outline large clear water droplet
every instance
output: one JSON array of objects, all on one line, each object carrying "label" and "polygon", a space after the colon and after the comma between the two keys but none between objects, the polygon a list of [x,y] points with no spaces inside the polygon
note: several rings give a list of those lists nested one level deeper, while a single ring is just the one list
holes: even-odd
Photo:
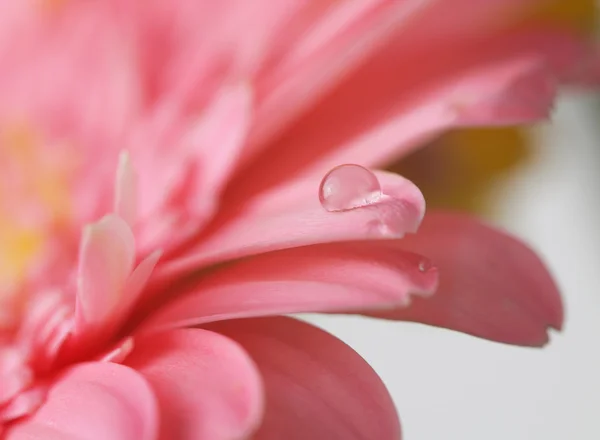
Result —
[{"label": "large clear water droplet", "polygon": [[381,186],[375,174],[360,165],[350,164],[345,164],[334,168],[326,174],[321,182],[319,190],[319,198],[322,206],[328,211],[333,212],[350,210],[369,205],[378,201],[381,197]]}]

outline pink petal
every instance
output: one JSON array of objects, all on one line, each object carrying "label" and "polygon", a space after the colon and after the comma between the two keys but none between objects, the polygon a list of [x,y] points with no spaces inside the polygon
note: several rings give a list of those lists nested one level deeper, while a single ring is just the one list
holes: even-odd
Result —
[{"label": "pink petal", "polygon": [[15,424],[6,434],[6,440],[153,440],[157,438],[159,417],[156,400],[148,383],[132,369],[118,364],[97,362],[78,365],[72,368],[52,385],[46,400],[39,410],[32,416]]},{"label": "pink petal", "polygon": [[193,173],[193,179],[189,183],[193,187],[186,189],[194,194],[202,196],[205,200],[194,200],[192,204],[187,199],[187,207],[193,214],[202,214],[205,219],[208,213],[212,214],[223,188],[229,179],[246,139],[252,116],[252,90],[250,84],[241,82],[221,89],[215,100],[208,108],[199,123],[192,126],[183,141],[185,148],[196,156],[200,167]]},{"label": "pink petal", "polygon": [[263,410],[263,393],[261,379],[253,362],[239,345],[224,336],[203,329],[186,329],[173,331],[136,339],[136,346],[125,362],[143,374],[152,386],[159,401],[161,417],[161,440],[224,440],[248,438],[260,422]]},{"label": "pink petal", "polygon": [[377,317],[414,321],[452,329],[488,339],[513,344],[537,346],[548,342],[547,328],[552,327],[560,330],[563,320],[563,310],[558,290],[547,269],[536,254],[522,243],[465,215],[442,213],[434,213],[427,215],[417,235],[406,237],[402,242],[402,248],[428,256],[439,270],[440,284],[436,294],[426,299],[416,298],[409,308],[401,308],[391,311],[373,313]]},{"label": "pink petal", "polygon": [[218,220],[214,234],[209,229],[208,236],[196,241],[196,246],[188,249],[178,258],[161,268],[163,276],[168,278],[202,265],[264,252],[319,243],[367,239],[396,238],[416,230],[424,214],[425,204],[421,192],[409,181],[392,173],[376,172],[381,185],[384,196],[377,202],[367,206],[344,212],[328,212],[320,204],[318,191],[320,179],[303,181],[298,187],[288,193],[288,198],[282,203],[255,207],[253,211],[237,213],[236,217],[226,220]]},{"label": "pink petal", "polygon": [[131,158],[126,151],[120,153],[117,171],[115,190],[114,212],[125,221],[133,229],[137,218],[137,179],[136,172],[131,162]]},{"label": "pink petal", "polygon": [[[195,224],[205,220],[212,215],[222,188],[227,181],[240,150],[243,146],[251,119],[252,93],[250,86],[243,82],[222,86],[202,112],[198,111],[191,115],[184,115],[170,109],[159,113],[146,125],[141,128],[135,141],[135,162],[140,172],[140,194],[144,217],[155,215],[157,210],[164,218],[165,210],[186,211],[187,215],[193,214]],[[174,230],[168,230],[170,240]]]},{"label": "pink petal", "polygon": [[77,324],[78,328],[87,324],[97,324],[109,315],[120,301],[126,281],[132,271],[135,257],[135,241],[132,231],[126,222],[115,215],[108,215],[96,223],[85,227],[81,241],[78,272],[77,300],[76,304]]},{"label": "pink petal", "polygon": [[321,176],[332,167],[351,161],[370,167],[382,165],[405,154],[452,126],[507,125],[527,123],[547,117],[560,80],[569,78],[590,55],[581,42],[572,36],[547,31],[504,35],[486,39],[476,38],[463,41],[437,42],[424,50],[403,35],[394,39],[352,75],[313,110],[300,119],[239,175],[226,195],[232,206],[243,206],[268,191],[279,186],[282,200],[286,198],[286,187],[281,183],[296,179]]},{"label": "pink petal", "polygon": [[111,311],[110,321],[105,322],[101,332],[107,337],[112,336],[111,332],[118,329],[128,317],[130,317],[132,312],[139,303],[149,280],[162,254],[160,250],[154,252],[144,259],[140,263],[133,271],[125,282],[120,300],[116,307]]},{"label": "pink petal", "polygon": [[[305,312],[345,312],[361,310],[372,310],[408,306],[412,295],[427,296],[433,293],[437,285],[437,270],[427,270],[428,262],[424,258],[402,251],[399,240],[326,244],[291,249],[259,255],[205,277],[201,281],[178,292],[179,297],[163,307],[145,323],[145,328],[150,331],[178,326],[196,325],[217,320]],[[173,296],[173,289],[169,289],[169,295]]]},{"label": "pink petal", "polygon": [[[395,1],[370,0],[344,2],[322,5],[314,16],[305,17],[297,13],[297,22],[287,27],[278,37],[289,45],[276,67],[259,80],[257,89],[265,94],[257,111],[257,122],[252,133],[254,140],[248,151],[255,154],[266,146],[266,141],[325,96],[358,67],[373,62],[369,59],[389,41],[403,47],[397,52],[404,55],[413,49],[425,55],[443,41],[456,46],[457,40],[473,37],[480,39],[497,29],[498,24],[506,23],[517,12],[536,3],[536,0],[492,0],[484,2],[475,2],[471,0]],[[395,71],[396,76],[407,68],[413,69],[417,67],[403,60],[403,67]],[[370,90],[378,84],[370,82],[366,84]]]},{"label": "pink petal", "polygon": [[266,408],[264,421],[254,439],[321,440],[380,440],[399,440],[401,435],[399,421],[391,398],[383,383],[367,363],[349,347],[329,334],[308,324],[289,318],[276,318],[229,321],[215,324],[211,328],[239,342],[250,354],[257,364],[265,383],[266,393]]}]

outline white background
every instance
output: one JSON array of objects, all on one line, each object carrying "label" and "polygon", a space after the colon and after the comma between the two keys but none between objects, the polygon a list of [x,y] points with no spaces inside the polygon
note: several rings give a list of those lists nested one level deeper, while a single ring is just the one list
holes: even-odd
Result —
[{"label": "white background", "polygon": [[384,322],[357,317],[309,316],[311,321],[333,333],[354,347],[375,368],[391,391],[401,416],[405,440],[600,440],[600,284],[600,120],[599,105],[590,98],[569,96],[561,101],[554,116],[554,124],[537,129],[539,156],[536,162],[520,169],[498,191],[499,214],[493,221],[516,234],[538,250],[551,268],[563,290],[567,316],[564,333],[552,335],[552,342],[542,350],[513,347],[481,340],[454,332],[416,324]]}]

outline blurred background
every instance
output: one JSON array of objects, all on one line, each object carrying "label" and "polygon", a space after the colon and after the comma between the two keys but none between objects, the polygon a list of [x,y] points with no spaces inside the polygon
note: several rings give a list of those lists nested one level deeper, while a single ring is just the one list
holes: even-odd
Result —
[{"label": "blurred background", "polygon": [[[351,345],[375,368],[391,391],[401,415],[405,437],[414,440],[456,439],[461,440],[593,440],[600,439],[600,240],[600,99],[575,92],[563,94],[551,122],[527,131],[516,129],[473,130],[450,133],[394,168],[411,178],[422,188],[430,206],[468,210],[517,235],[538,251],[549,265],[563,291],[566,310],[566,324],[563,332],[552,334],[550,344],[542,350],[513,347],[481,340],[454,332],[414,324],[377,321],[361,317],[308,316],[309,320],[333,333]],[[439,168],[427,174],[421,166],[426,161],[439,163]]]}]

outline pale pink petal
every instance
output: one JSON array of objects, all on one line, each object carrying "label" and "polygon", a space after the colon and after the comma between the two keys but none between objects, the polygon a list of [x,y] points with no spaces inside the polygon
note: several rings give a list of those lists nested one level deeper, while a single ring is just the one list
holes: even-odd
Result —
[{"label": "pale pink petal", "polygon": [[137,178],[135,169],[134,169],[128,152],[122,151],[119,157],[116,180],[115,189],[114,212],[121,218],[126,221],[129,226],[133,228],[135,224],[137,216]]},{"label": "pale pink petal", "polygon": [[[178,290],[178,298],[161,307],[145,324],[145,329],[150,332],[172,327],[194,325],[218,320],[304,312],[345,312],[383,309],[409,306],[412,295],[427,296],[433,293],[437,285],[437,271],[432,269],[427,259],[404,251],[400,248],[400,240],[388,240],[326,244],[296,248],[256,256],[206,276],[197,283],[190,283]],[[168,295],[172,296],[172,289],[168,289]]]},{"label": "pale pink petal", "polygon": [[6,432],[6,440],[152,440],[157,438],[159,419],[156,400],[148,383],[132,369],[122,365],[96,362],[78,365],[70,369],[51,386],[45,402],[33,416],[18,422]]},{"label": "pale pink petal", "polygon": [[77,299],[76,303],[77,323],[78,327],[88,324],[96,324],[106,318],[120,301],[125,283],[133,268],[135,257],[135,240],[131,229],[124,220],[115,215],[108,215],[96,223],[85,227],[81,241],[77,282]]},{"label": "pale pink petal", "polygon": [[153,388],[159,402],[161,417],[161,440],[224,440],[249,438],[260,422],[263,412],[263,391],[260,376],[252,360],[238,344],[223,336],[203,329],[186,329],[162,333],[148,337],[137,338],[134,350],[126,360],[126,364],[131,366],[144,375]]},{"label": "pale pink petal", "polygon": [[243,346],[256,362],[265,383],[266,393],[266,407],[264,421],[258,432],[253,438],[257,440],[277,439],[298,440],[399,440],[401,435],[398,417],[390,396],[383,383],[369,365],[347,345],[321,330],[295,319],[279,317],[277,318],[235,320],[214,324],[209,327],[232,338]]},{"label": "pale pink petal", "polygon": [[254,210],[239,213],[234,217],[226,220],[218,219],[201,240],[194,240],[194,245],[189,247],[181,256],[175,256],[173,260],[161,267],[161,276],[171,277],[199,266],[221,261],[269,251],[312,244],[353,240],[398,238],[407,233],[415,232],[424,214],[425,206],[423,196],[416,186],[400,176],[389,173],[379,172],[375,174],[381,183],[383,195],[379,201],[370,205],[344,212],[329,212],[320,205],[319,196],[319,188],[320,180],[306,180],[300,187],[289,193],[289,198],[284,204],[265,206],[256,206]]},{"label": "pale pink petal", "polygon": [[400,157],[451,127],[481,125],[507,125],[527,123],[547,117],[559,82],[574,75],[590,57],[590,51],[572,35],[546,31],[497,36],[493,38],[468,40],[462,43],[444,42],[423,52],[404,36],[395,39],[331,93],[312,111],[308,113],[271,144],[264,153],[239,174],[226,195],[232,206],[242,206],[270,189],[280,186],[281,200],[286,198],[286,189],[281,183],[295,179],[320,176],[333,167],[351,161],[370,167],[386,164]]},{"label": "pale pink petal", "polygon": [[406,237],[401,244],[403,248],[428,256],[439,271],[440,284],[436,294],[426,299],[416,298],[410,307],[374,314],[384,318],[415,321],[456,330],[492,340],[514,344],[538,346],[548,342],[547,331],[549,327],[560,329],[563,321],[563,310],[558,290],[547,269],[536,254],[522,243],[465,215],[442,213],[433,213],[427,215],[417,235]]}]

